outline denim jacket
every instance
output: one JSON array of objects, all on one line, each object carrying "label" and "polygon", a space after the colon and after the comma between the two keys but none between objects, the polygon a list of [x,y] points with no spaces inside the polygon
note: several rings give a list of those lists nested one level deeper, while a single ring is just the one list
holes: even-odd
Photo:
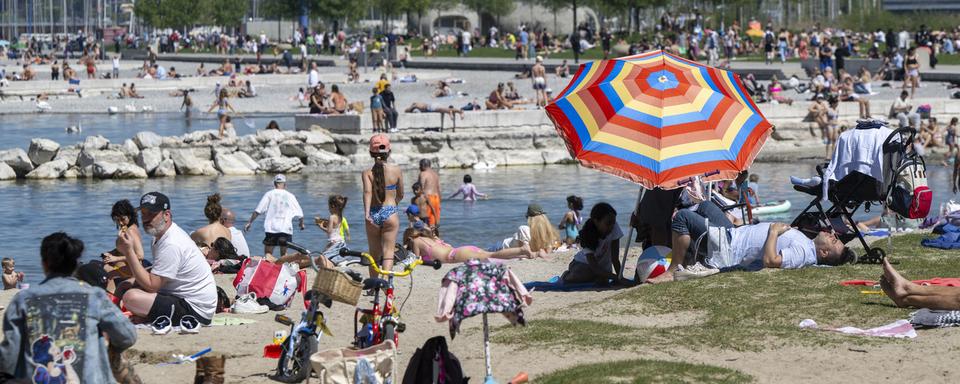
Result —
[{"label": "denim jacket", "polygon": [[86,284],[71,277],[50,276],[41,283],[19,292],[14,296],[5,312],[2,325],[4,338],[0,345],[0,371],[22,379],[30,379],[36,383],[115,383],[102,334],[108,335],[110,344],[116,349],[123,350],[132,346],[136,340],[136,331],[134,326],[108,298],[103,290]]}]

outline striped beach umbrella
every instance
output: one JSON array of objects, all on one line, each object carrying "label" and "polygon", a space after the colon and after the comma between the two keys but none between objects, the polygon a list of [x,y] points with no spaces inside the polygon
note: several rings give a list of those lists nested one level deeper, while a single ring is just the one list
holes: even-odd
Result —
[{"label": "striped beach umbrella", "polygon": [[707,66],[661,51],[652,52],[610,60],[582,64],[570,84],[545,108],[572,156],[585,166],[595,168],[640,184],[647,189],[658,187],[673,190],[697,175],[705,181],[731,179],[751,164],[772,130],[771,126],[747,94],[738,76],[732,72]]}]

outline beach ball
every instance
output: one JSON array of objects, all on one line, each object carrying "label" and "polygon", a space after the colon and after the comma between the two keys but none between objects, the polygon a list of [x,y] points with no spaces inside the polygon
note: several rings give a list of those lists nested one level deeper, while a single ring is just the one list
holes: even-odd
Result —
[{"label": "beach ball", "polygon": [[656,277],[666,272],[671,260],[671,249],[664,246],[653,246],[645,249],[641,254],[637,262],[635,281],[642,282],[648,279]]}]

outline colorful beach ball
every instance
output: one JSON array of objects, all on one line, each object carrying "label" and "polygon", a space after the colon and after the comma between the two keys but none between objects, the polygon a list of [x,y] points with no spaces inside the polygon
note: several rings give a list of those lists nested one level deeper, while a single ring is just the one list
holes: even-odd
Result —
[{"label": "colorful beach ball", "polygon": [[671,249],[664,246],[653,246],[645,249],[640,255],[636,269],[635,281],[642,282],[648,279],[656,277],[666,272],[671,260]]}]

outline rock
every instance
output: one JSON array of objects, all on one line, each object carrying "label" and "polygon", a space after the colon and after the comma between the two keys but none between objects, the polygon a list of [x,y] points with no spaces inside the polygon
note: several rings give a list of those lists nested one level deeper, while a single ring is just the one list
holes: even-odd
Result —
[{"label": "rock", "polygon": [[0,162],[0,180],[12,180],[17,178],[16,171],[4,162]]},{"label": "rock", "polygon": [[500,164],[508,166],[515,165],[535,165],[544,164],[544,158],[540,151],[532,150],[519,150],[515,151],[510,151],[509,154],[505,155],[505,162]]},{"label": "rock", "polygon": [[108,139],[107,139],[102,136],[98,135],[96,136],[87,136],[83,143],[81,147],[85,150],[100,150],[107,149],[110,143]]},{"label": "rock", "polygon": [[296,140],[287,140],[279,145],[280,152],[283,156],[296,157],[296,158],[305,159],[310,156],[310,154],[317,150],[315,147]]},{"label": "rock", "polygon": [[176,171],[175,164],[173,160],[168,158],[162,161],[153,172],[153,176],[158,177],[172,177],[177,175]]},{"label": "rock", "polygon": [[163,141],[161,137],[155,133],[150,131],[141,131],[136,134],[133,139],[134,141],[140,149],[153,148],[161,146]]},{"label": "rock", "polygon": [[294,173],[303,168],[303,163],[298,158],[288,157],[284,157],[271,157],[262,159],[258,162],[262,170],[268,173]]},{"label": "rock", "polygon": [[6,163],[10,167],[16,172],[16,175],[22,177],[34,169],[34,166],[27,153],[27,152],[20,148],[10,149],[11,150],[0,151],[0,162]]},{"label": "rock", "polygon": [[444,151],[439,153],[438,154],[438,162],[440,167],[445,168],[467,168],[471,167],[479,161],[479,157],[477,152],[469,151]]},{"label": "rock", "polygon": [[333,143],[335,142],[328,132],[322,131],[300,131],[296,133],[296,139],[306,144],[311,145],[319,145]]},{"label": "rock", "polygon": [[249,155],[247,153],[238,151],[233,153],[233,154],[237,160],[243,163],[246,167],[255,171],[259,171],[260,169],[259,163],[255,160]]},{"label": "rock", "polygon": [[436,135],[419,135],[410,138],[411,144],[413,145],[417,152],[424,154],[429,153],[436,153],[447,147],[447,143],[446,136]]},{"label": "rock", "polygon": [[70,168],[65,171],[61,174],[61,177],[67,179],[74,179],[79,178],[82,174],[80,169],[76,166],[71,166]]},{"label": "rock", "polygon": [[201,160],[196,157],[191,149],[170,150],[170,157],[173,161],[176,168],[177,174],[184,175],[216,175],[218,174],[212,160]]},{"label": "rock", "polygon": [[283,132],[275,130],[262,130],[257,132],[256,139],[259,143],[263,144],[274,143],[278,143],[284,141],[286,137]]},{"label": "rock", "polygon": [[538,136],[540,135],[534,137],[533,144],[533,148],[540,149],[561,149],[566,147],[563,141],[558,135],[546,136]]},{"label": "rock", "polygon": [[126,139],[120,149],[128,158],[133,158],[137,156],[140,152],[140,148],[130,139]]},{"label": "rock", "polygon": [[26,179],[55,179],[60,178],[63,173],[72,166],[65,160],[61,159],[59,160],[53,160],[44,163],[26,175]]},{"label": "rock", "polygon": [[351,163],[350,159],[324,150],[315,150],[307,159],[307,166],[312,171],[342,171],[345,167],[349,167]]},{"label": "rock", "polygon": [[89,174],[94,177],[100,179],[108,179],[113,178],[117,171],[120,163],[115,163],[107,161],[98,161],[92,165],[92,173]]},{"label": "rock", "polygon": [[65,146],[60,148],[57,153],[53,160],[57,160],[61,159],[65,160],[72,165],[77,163],[78,157],[81,151],[78,145],[73,145],[71,146]]},{"label": "rock", "polygon": [[262,148],[258,153],[259,157],[253,156],[256,158],[262,159],[266,158],[277,157],[282,157],[282,152],[279,146],[274,145],[272,146],[267,146]]},{"label": "rock", "polygon": [[252,169],[242,160],[238,159],[239,153],[246,157],[246,153],[241,152],[227,154],[221,153],[216,154],[214,160],[216,168],[224,175],[254,175],[256,172],[256,168]]},{"label": "rock", "polygon": [[60,147],[58,143],[52,140],[39,138],[37,139],[32,139],[28,151],[28,156],[34,165],[38,166],[54,159]]},{"label": "rock", "polygon": [[158,147],[151,147],[144,149],[137,154],[135,161],[137,165],[145,170],[148,174],[152,174],[160,164],[163,161],[162,152]]},{"label": "rock", "polygon": [[533,141],[530,136],[515,134],[510,135],[497,135],[493,137],[489,137],[485,140],[488,148],[495,150],[526,150],[534,148]]},{"label": "rock", "polygon": [[218,131],[214,130],[203,130],[201,131],[196,131],[183,135],[182,140],[183,143],[190,144],[202,143],[218,139],[219,135]]},{"label": "rock", "polygon": [[143,179],[148,177],[146,170],[134,164],[127,163],[119,164],[113,177],[120,179]]},{"label": "rock", "polygon": [[124,163],[128,162],[126,154],[121,151],[108,149],[102,150],[89,150],[84,148],[78,156],[77,165],[81,168],[86,168],[91,166],[98,162],[108,162],[116,164]]},{"label": "rock", "polygon": [[541,152],[542,158],[545,164],[552,164],[572,162],[572,159],[567,151],[558,148],[551,149],[545,150]]},{"label": "rock", "polygon": [[182,142],[176,138],[174,137],[162,137],[161,140],[161,147],[168,148],[177,148],[182,147],[184,146]]},{"label": "rock", "polygon": [[[349,156],[358,153],[358,150],[360,150],[361,145],[357,136],[351,135],[336,135],[336,153],[341,154],[345,156]],[[368,146],[368,142],[363,145]],[[362,150],[366,152],[367,148]]]}]

